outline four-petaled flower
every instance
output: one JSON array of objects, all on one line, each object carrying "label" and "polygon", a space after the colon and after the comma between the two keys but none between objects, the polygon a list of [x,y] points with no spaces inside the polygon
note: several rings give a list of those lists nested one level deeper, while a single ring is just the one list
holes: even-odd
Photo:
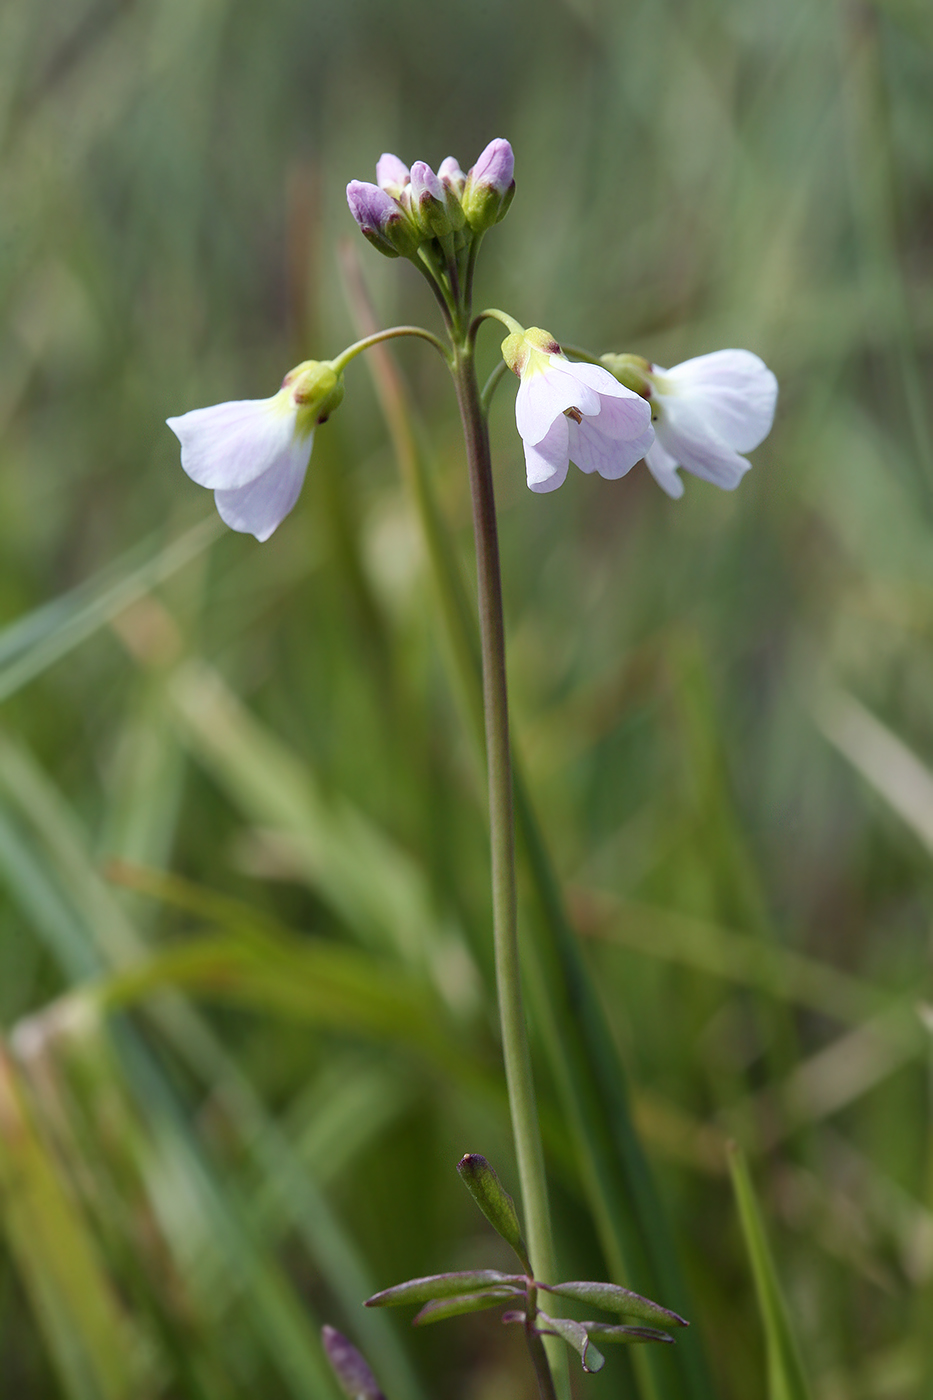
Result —
[{"label": "four-petaled flower", "polygon": [[752,450],[767,436],[773,421],[778,390],[776,378],[759,357],[746,350],[727,349],[690,359],[668,370],[633,355],[605,355],[603,361],[619,379],[651,402],[655,441],[646,455],[646,462],[655,479],[669,495],[677,499],[685,491],[678,467],[726,489],[734,489],[751,464],[742,454]]},{"label": "four-petaled flower", "polygon": [[266,541],[297,501],[309,461],[315,427],[339,404],[343,391],[342,379],[329,362],[305,361],[286,375],[280,392],[267,399],[233,401],[199,409],[165,420],[180,441],[182,466],[194,482],[214,490],[217,509],[222,519],[234,530],[251,533],[260,541]]},{"label": "four-petaled flower", "polygon": [[538,493],[554,490],[565,481],[570,460],[586,473],[596,472],[608,479],[620,478],[645,455],[653,442],[649,403],[598,365],[568,361],[551,335],[538,327],[507,336],[501,349],[505,363],[521,378],[516,400],[516,423],[524,445],[528,487]]}]

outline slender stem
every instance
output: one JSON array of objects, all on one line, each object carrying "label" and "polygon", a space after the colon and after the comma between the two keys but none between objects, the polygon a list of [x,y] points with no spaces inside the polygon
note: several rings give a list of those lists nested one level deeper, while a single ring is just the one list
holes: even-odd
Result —
[{"label": "slender stem", "polygon": [[533,1325],[528,1325],[525,1329],[526,1340],[538,1383],[541,1400],[557,1400],[554,1384],[545,1348],[540,1335],[533,1329]]},{"label": "slender stem", "polygon": [[497,308],[487,308],[477,314],[472,323],[470,330],[471,344],[474,339],[481,323],[485,320],[494,319],[498,321],[511,333],[522,333],[524,328],[517,320],[507,313]]},{"label": "slender stem", "polygon": [[444,266],[429,252],[429,245],[423,245],[416,258],[412,260],[413,264],[426,279],[436,299],[449,332],[453,335],[457,317],[457,306],[453,301],[444,276]]},{"label": "slender stem", "polygon": [[[467,446],[477,559],[492,863],[492,888],[496,973],[505,1068],[530,1257],[535,1276],[549,1282],[555,1276],[549,1206],[522,995],[518,941],[512,781],[503,612],[496,515],[487,424],[482,409],[471,346],[456,347],[454,375]],[[547,1367],[549,1390],[541,1389],[545,1400],[554,1395],[550,1371],[542,1346],[540,1363]]]},{"label": "slender stem", "polygon": [[589,351],[583,348],[561,341],[561,351],[566,356],[581,361],[599,366],[602,362],[599,357],[594,355]]},{"label": "slender stem", "polygon": [[468,259],[465,280],[465,292],[464,303],[468,314],[472,306],[474,274],[477,256],[483,237],[483,233],[474,233],[469,245]]},{"label": "slender stem", "polygon": [[436,348],[449,366],[451,362],[450,352],[441,340],[431,332],[418,326],[402,325],[379,331],[367,336],[348,347],[333,361],[334,368],[339,372],[359,354],[376,345],[393,338],[412,336],[426,340]]},{"label": "slender stem", "polygon": [[490,374],[481,394],[481,405],[484,413],[488,415],[492,398],[508,367],[504,361],[500,360]]}]

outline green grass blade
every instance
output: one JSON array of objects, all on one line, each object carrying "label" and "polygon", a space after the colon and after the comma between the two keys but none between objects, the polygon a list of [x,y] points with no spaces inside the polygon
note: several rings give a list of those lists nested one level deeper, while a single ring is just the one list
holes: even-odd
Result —
[{"label": "green grass blade", "polygon": [[124,1314],[88,1227],[60,1170],[34,1126],[14,1064],[0,1046],[0,1209],[4,1230],[56,1368],[63,1392],[71,1400],[134,1400],[140,1393],[143,1377],[129,1319]]},{"label": "green grass blade", "polygon": [[807,1380],[781,1288],[747,1162],[739,1149],[733,1145],[729,1155],[730,1172],[744,1240],[750,1263],[766,1342],[769,1400],[812,1400],[812,1392]]}]

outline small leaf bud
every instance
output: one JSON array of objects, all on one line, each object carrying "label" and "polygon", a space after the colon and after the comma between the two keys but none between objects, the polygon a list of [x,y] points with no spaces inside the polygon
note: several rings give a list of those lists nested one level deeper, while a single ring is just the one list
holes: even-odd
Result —
[{"label": "small leaf bud", "polygon": [[482,1212],[493,1227],[517,1254],[525,1269],[530,1275],[530,1264],[513,1199],[505,1190],[493,1168],[484,1157],[478,1154],[466,1154],[458,1165],[458,1172]]}]

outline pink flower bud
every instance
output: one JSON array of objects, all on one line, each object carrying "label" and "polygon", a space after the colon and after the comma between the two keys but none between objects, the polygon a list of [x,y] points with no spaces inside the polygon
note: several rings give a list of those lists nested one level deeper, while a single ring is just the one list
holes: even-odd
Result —
[{"label": "pink flower bud", "polygon": [[408,168],[396,155],[389,153],[383,153],[376,165],[376,179],[378,186],[391,196],[397,199],[410,180],[410,173]]}]

